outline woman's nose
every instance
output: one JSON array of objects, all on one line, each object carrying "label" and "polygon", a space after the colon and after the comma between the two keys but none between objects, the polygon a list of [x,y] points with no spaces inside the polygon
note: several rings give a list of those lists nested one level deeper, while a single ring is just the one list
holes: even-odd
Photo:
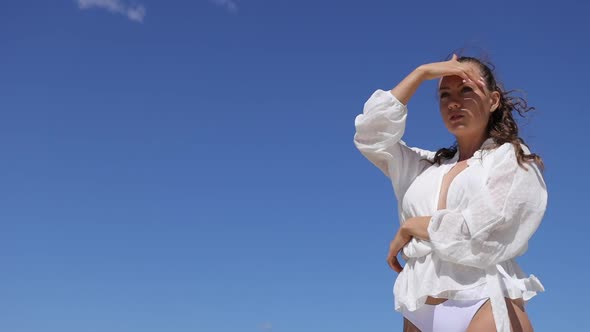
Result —
[{"label": "woman's nose", "polygon": [[448,104],[448,108],[449,110],[456,109],[460,108],[460,103],[454,100],[451,100]]}]

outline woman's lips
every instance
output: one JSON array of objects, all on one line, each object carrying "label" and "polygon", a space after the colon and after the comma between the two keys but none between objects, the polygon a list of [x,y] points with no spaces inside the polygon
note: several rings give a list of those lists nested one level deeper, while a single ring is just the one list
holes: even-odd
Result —
[{"label": "woman's lips", "polygon": [[458,114],[454,115],[453,115],[448,119],[451,121],[455,121],[464,117],[464,115]]}]

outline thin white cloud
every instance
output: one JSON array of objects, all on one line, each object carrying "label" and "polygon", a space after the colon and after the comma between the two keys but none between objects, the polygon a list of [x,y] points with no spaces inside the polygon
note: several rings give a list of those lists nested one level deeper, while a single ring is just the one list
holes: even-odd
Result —
[{"label": "thin white cloud", "polygon": [[220,6],[224,7],[231,12],[237,12],[238,8],[237,6],[237,2],[234,0],[209,0],[212,2]]},{"label": "thin white cloud", "polygon": [[134,5],[130,5],[121,0],[76,0],[80,9],[84,10],[96,8],[108,10],[109,12],[121,14],[127,16],[131,20],[137,22],[143,22],[146,14],[146,10],[144,6],[140,4]]}]

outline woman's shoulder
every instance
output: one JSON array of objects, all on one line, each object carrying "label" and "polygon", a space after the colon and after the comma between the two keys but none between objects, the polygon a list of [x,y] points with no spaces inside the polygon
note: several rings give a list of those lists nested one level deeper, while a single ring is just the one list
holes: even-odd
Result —
[{"label": "woman's shoulder", "polygon": [[483,167],[489,171],[490,171],[500,166],[503,167],[508,167],[515,166],[519,163],[517,161],[516,150],[514,146],[511,142],[507,142],[500,144],[490,144],[490,146],[475,153],[481,155],[482,163]]},{"label": "woman's shoulder", "polygon": [[[506,142],[501,144],[497,144],[492,150],[492,154],[496,158],[506,157],[510,157],[514,156],[514,157],[516,161],[516,155],[517,153],[516,148],[514,143],[510,142]],[[530,150],[527,145],[523,144],[524,143],[519,143],[520,146],[522,150],[525,154],[531,154]]]},{"label": "woman's shoulder", "polygon": [[490,170],[494,169],[498,172],[503,172],[499,169],[521,171],[525,173],[528,173],[529,168],[533,167],[535,173],[540,177],[542,173],[540,166],[533,160],[527,160],[518,155],[520,153],[515,146],[519,146],[524,154],[525,155],[530,155],[531,151],[527,145],[523,143],[519,143],[505,142],[492,149],[489,160],[483,164],[487,164],[487,168]]}]

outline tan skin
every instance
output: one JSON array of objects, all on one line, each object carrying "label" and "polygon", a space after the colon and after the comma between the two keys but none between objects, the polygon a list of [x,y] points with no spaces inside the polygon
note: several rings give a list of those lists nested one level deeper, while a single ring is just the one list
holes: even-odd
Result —
[{"label": "tan skin", "polygon": [[[455,54],[452,59],[448,61],[426,64],[419,67],[400,82],[391,92],[397,99],[406,104],[422,82],[426,80],[439,79],[439,87],[440,113],[446,127],[455,137],[459,147],[460,155],[457,164],[449,173],[445,182],[449,184],[453,177],[466,167],[466,161],[473,156],[474,152],[479,149],[487,137],[485,129],[491,115],[499,106],[500,94],[496,91],[490,91],[487,87],[476,64],[458,62]],[[407,219],[391,241],[386,263],[399,274],[403,269],[397,257],[405,245],[414,237],[422,240],[430,241],[427,229],[431,216],[422,216]],[[513,331],[533,332],[532,326],[524,308],[524,303],[522,299],[506,299],[507,307]],[[491,332],[496,331],[489,299],[478,311],[473,318],[466,332]],[[437,305],[448,300],[444,298],[437,298],[428,296],[426,304]],[[419,330],[404,317],[404,331],[413,332]],[[441,197],[437,209],[445,209],[446,193],[445,188],[442,188]]]}]

